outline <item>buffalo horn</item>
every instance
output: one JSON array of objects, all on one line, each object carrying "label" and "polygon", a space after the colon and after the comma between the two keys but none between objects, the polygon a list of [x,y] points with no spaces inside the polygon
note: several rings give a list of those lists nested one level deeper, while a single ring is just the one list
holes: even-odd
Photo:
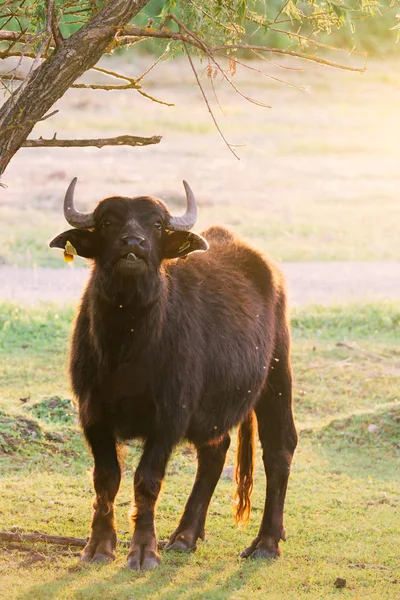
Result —
[{"label": "buffalo horn", "polygon": [[93,228],[95,224],[94,219],[93,213],[82,213],[77,210],[74,205],[74,199],[73,199],[75,187],[77,180],[76,176],[71,182],[67,190],[64,201],[64,215],[68,223],[72,226],[79,229],[86,229]]},{"label": "buffalo horn", "polygon": [[191,229],[194,225],[196,221],[197,217],[197,209],[196,200],[194,195],[189,185],[186,181],[183,181],[186,193],[187,205],[187,209],[185,214],[179,217],[171,216],[168,223],[168,229],[173,230],[179,231]]}]

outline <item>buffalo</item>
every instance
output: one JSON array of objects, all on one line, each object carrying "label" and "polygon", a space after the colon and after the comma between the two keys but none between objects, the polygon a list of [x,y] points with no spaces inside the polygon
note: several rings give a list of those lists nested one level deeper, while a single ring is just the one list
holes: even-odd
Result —
[{"label": "buffalo", "polygon": [[197,213],[196,199],[185,181],[187,208],[183,217],[172,216],[164,202],[151,196],[105,198],[90,214],[79,212],[74,205],[75,177],[64,196],[64,216],[73,228],[58,235],[49,245],[93,260],[91,275],[78,312],[71,345],[70,374],[83,432],[93,455],[95,496],[90,537],[81,557],[85,561],[106,562],[115,558],[116,537],[114,503],[121,479],[120,443],[133,439],[143,440],[143,451],[134,476],[134,530],[126,565],[134,570],[155,568],[159,562],[155,525],[155,506],[171,452],[181,441],[189,441],[197,450],[197,471],[194,485],[177,528],[171,535],[164,550],[193,551],[199,539],[204,539],[206,515],[211,498],[222,471],[233,427],[238,426],[236,519],[243,522],[249,516],[254,464],[254,433],[257,426],[267,481],[265,507],[258,535],[240,556],[269,559],[280,556],[280,539],[285,540],[283,512],[290,467],[297,440],[292,409],[292,379],[290,357],[290,334],[285,287],[281,272],[271,261],[223,227],[211,227],[200,235],[190,231],[195,224]]}]

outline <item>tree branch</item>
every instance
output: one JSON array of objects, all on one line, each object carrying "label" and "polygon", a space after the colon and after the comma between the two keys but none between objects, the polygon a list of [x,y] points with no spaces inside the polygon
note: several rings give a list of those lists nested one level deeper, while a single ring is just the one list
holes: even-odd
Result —
[{"label": "tree branch", "polygon": [[0,176],[5,170],[12,157],[24,143],[33,128],[35,123],[43,117],[55,103],[83,73],[95,65],[113,40],[116,31],[127,23],[147,4],[149,0],[110,0],[107,4],[87,23],[63,42],[62,46],[48,57],[33,73],[34,85],[27,85],[21,92],[21,88],[15,91],[0,109]]},{"label": "tree branch", "polygon": [[180,32],[173,31],[166,28],[162,28],[158,29],[153,27],[143,28],[132,26],[117,29],[117,34],[119,39],[123,40],[124,37],[144,37],[158,39],[167,39],[184,42],[196,47],[204,51],[205,44],[196,42],[193,37]]},{"label": "tree branch", "polygon": [[[0,59],[14,56],[29,57],[34,59],[27,76],[0,109],[0,176],[19,147],[74,145],[71,140],[26,140],[32,128],[49,110],[58,99],[71,87],[109,90],[132,89],[156,102],[161,102],[142,91],[135,80],[110,72],[113,76],[125,80],[122,85],[109,85],[74,83],[84,72],[94,67],[101,56],[117,46],[147,38],[171,40],[182,43],[211,116],[215,120],[207,99],[201,86],[189,52],[189,48],[196,48],[210,60],[235,91],[251,102],[264,106],[261,102],[248,97],[239,90],[218,62],[217,57],[232,59],[230,53],[239,50],[251,51],[262,56],[269,53],[292,57],[318,64],[348,71],[363,73],[366,69],[365,62],[362,68],[349,66],[310,54],[287,49],[240,43],[212,46],[191,30],[170,12],[159,27],[138,27],[127,24],[150,0],[109,0],[101,10],[77,31],[64,41],[60,34],[54,0],[46,0],[46,28],[34,35],[28,34],[20,23],[20,32],[0,31],[0,41],[5,41],[9,47],[0,53]],[[279,30],[281,34],[301,41],[306,38],[295,32]],[[82,145],[104,145],[102,140],[77,140]],[[34,52],[38,38],[41,43],[38,51]],[[128,143],[119,140],[115,145]],[[132,136],[119,136],[118,140]],[[6,74],[2,80],[10,79]]]},{"label": "tree branch", "polygon": [[58,22],[56,16],[56,8],[54,4],[53,8],[52,19],[52,25],[51,29],[54,41],[56,48],[56,50],[60,49],[64,41],[64,39],[61,33]]},{"label": "tree branch", "polygon": [[0,30],[0,41],[19,41],[24,42],[29,41],[32,36],[27,36],[27,35],[20,32],[8,31],[7,29],[6,31],[2,30],[1,32]]},{"label": "tree branch", "polygon": [[159,143],[163,137],[159,136],[153,136],[149,138],[137,136],[124,135],[111,138],[79,139],[58,139],[55,137],[51,139],[45,139],[41,137],[38,139],[27,139],[22,145],[22,147],[32,148],[43,147],[94,147],[101,148],[104,146],[119,146],[123,145],[136,146],[145,146]]},{"label": "tree branch", "polygon": [[[74,89],[90,89],[94,90],[117,91],[133,89],[143,96],[154,102],[167,106],[173,106],[175,105],[158,99],[143,91],[137,80],[126,77],[113,72],[108,72],[100,68],[93,67],[92,70],[96,70],[117,78],[125,80],[129,82],[124,85],[89,84],[81,83],[72,84],[70,87]],[[12,74],[0,74],[0,81],[25,81],[25,77]],[[148,71],[156,64],[155,62]],[[143,78],[146,73],[139,78]]]},{"label": "tree branch", "polygon": [[[327,66],[349,71],[364,73],[366,70],[365,62],[362,68],[353,67],[301,52],[257,45],[245,44],[230,44],[212,47],[208,46],[185,27],[186,33],[178,32],[165,28],[158,29],[154,28],[142,28],[131,26],[118,29],[118,37],[123,40],[124,36],[145,37],[159,39],[170,39],[176,41],[180,41],[195,47],[206,53],[224,52],[227,55],[230,50],[255,50],[259,52],[285,55],[295,57]],[[177,22],[179,21],[172,14],[169,18]],[[288,36],[295,35],[287,31]]]},{"label": "tree branch", "polygon": [[211,49],[212,52],[216,52],[241,49],[246,50],[253,50],[264,53],[272,53],[290,56],[303,59],[309,61],[331,67],[353,72],[365,73],[366,69],[366,59],[362,68],[353,67],[330,61],[313,55],[309,55],[299,52],[276,48],[271,48],[257,45],[237,44],[228,45],[218,46]]},{"label": "tree branch", "polygon": [[211,108],[203,88],[201,85],[200,81],[188,49],[186,43],[187,42],[183,42],[188,59],[196,80],[198,86],[202,95],[215,126],[221,137],[225,143],[228,148],[237,159],[240,160],[239,158],[233,149],[232,145],[228,142],[221,130]]}]

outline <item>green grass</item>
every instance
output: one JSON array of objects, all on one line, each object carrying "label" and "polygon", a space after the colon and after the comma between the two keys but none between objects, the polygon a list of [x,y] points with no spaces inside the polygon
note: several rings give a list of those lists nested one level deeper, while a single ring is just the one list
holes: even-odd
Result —
[{"label": "green grass", "polygon": [[[247,528],[235,529],[232,517],[232,482],[222,478],[212,499],[207,526],[207,539],[195,553],[187,556],[164,554],[156,572],[135,573],[124,570],[126,549],[118,548],[116,563],[104,567],[88,566],[76,569],[77,557],[60,555],[52,548],[37,544],[43,559],[30,565],[27,553],[0,547],[0,574],[2,597],[9,599],[154,599],[265,599],[337,598],[393,600],[400,597],[398,570],[400,448],[399,350],[400,306],[394,303],[299,309],[292,314],[296,418],[300,436],[287,497],[286,522],[288,541],[283,545],[284,557],[272,563],[241,560],[238,555],[256,533],[261,518],[264,494],[264,478],[258,450],[252,517]],[[52,306],[30,309],[0,304],[0,467],[1,471],[0,516],[3,531],[16,526],[26,532],[38,531],[85,537],[88,533],[93,493],[90,474],[92,462],[79,433],[65,371],[67,345],[74,309]],[[173,455],[158,506],[157,523],[159,539],[165,539],[175,527],[192,484],[196,462],[191,448],[181,447]],[[128,446],[125,462],[125,475],[117,501],[119,539],[129,540],[126,502],[130,501],[132,484],[131,467],[137,464],[140,448],[137,443]],[[333,586],[337,576],[346,579],[346,587],[340,591]],[[233,465],[234,443],[226,462]]]}]

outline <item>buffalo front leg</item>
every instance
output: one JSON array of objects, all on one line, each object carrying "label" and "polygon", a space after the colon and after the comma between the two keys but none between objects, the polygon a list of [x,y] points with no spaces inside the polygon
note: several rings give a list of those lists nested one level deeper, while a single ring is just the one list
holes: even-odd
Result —
[{"label": "buffalo front leg", "polygon": [[297,436],[292,413],[292,380],[290,363],[286,348],[288,347],[285,343],[281,352],[275,351],[265,388],[259,399],[255,408],[258,424],[259,436],[263,451],[263,460],[267,481],[267,490],[263,518],[258,534],[249,547],[240,555],[245,558],[277,558],[280,554],[279,542],[286,537],[283,521],[284,505],[289,474],[293,455],[297,442]]},{"label": "buffalo front leg", "polygon": [[209,504],[217,483],[221,475],[227,451],[230,444],[230,437],[227,435],[217,442],[207,444],[197,447],[198,466],[194,486],[186,504],[184,512],[177,528],[170,537],[165,550],[190,551],[196,549],[196,543],[199,538],[204,540],[204,534],[205,522]]},{"label": "buffalo front leg", "polygon": [[115,559],[116,534],[114,520],[114,500],[120,486],[121,472],[117,454],[116,442],[108,427],[102,424],[98,424],[85,427],[84,432],[91,449],[94,459],[94,469],[93,478],[96,495],[93,506],[94,510],[89,541],[84,549],[82,557],[82,561],[107,562]]},{"label": "buffalo front leg", "polygon": [[146,570],[156,568],[161,560],[158,554],[154,517],[155,507],[165,473],[166,465],[172,450],[173,444],[163,443],[160,439],[156,440],[148,439],[145,444],[143,453],[134,477],[134,486],[135,508],[133,516],[134,530],[127,561],[127,567],[134,570]]}]

